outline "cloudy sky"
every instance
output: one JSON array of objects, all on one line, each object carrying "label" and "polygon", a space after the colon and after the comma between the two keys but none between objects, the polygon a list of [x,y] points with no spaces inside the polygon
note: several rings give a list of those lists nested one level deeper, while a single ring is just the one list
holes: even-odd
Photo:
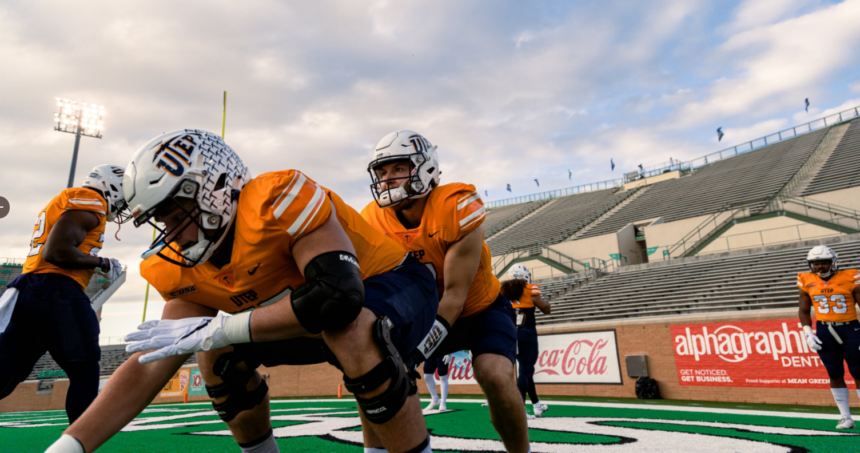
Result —
[{"label": "cloudy sky", "polygon": [[[296,167],[337,192],[358,209],[371,200],[366,166],[372,146],[387,132],[400,129],[415,129],[439,147],[444,182],[473,182],[491,200],[620,177],[621,173],[673,159],[687,160],[843,109],[860,105],[860,0],[839,2],[794,0],[514,2],[510,1],[226,2],[215,1],[75,2],[6,0],[0,4],[0,76],[4,83],[0,104],[0,194],[11,201],[11,213],[0,221],[0,257],[25,258],[34,219],[45,204],[66,186],[74,136],[52,131],[55,96],[106,105],[104,140],[82,139],[76,182],[98,163],[125,165],[134,150],[159,133],[189,127],[220,131],[223,90],[229,91],[225,138],[255,174]],[[124,226],[116,242],[112,225],[101,256],[118,258],[130,268],[128,281],[106,307],[102,335],[119,336],[134,328],[141,318],[145,286],[136,267],[152,231]],[[148,319],[159,316],[163,304],[150,302]],[[725,130],[723,142],[717,144],[715,128]],[[802,105],[807,96],[813,104],[806,114]]]}]

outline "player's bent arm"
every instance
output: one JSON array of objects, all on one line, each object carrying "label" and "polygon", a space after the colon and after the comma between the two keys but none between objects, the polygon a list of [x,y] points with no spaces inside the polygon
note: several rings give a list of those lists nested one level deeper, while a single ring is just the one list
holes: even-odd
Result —
[{"label": "player's bent arm", "polygon": [[273,341],[293,338],[333,328],[339,328],[354,321],[361,309],[363,301],[363,287],[353,245],[333,212],[328,222],[296,241],[291,251],[298,267],[308,281],[280,302],[255,310],[250,318],[251,339],[255,342]]},{"label": "player's bent arm", "polygon": [[88,232],[99,226],[100,220],[94,212],[75,210],[71,210],[62,214],[52,229],[46,242],[42,255],[45,260],[51,264],[66,269],[91,269],[100,265],[100,259],[96,256],[91,256],[80,251],[78,247],[85,239]]},{"label": "player's bent arm", "polygon": [[[64,432],[81,442],[87,452],[91,452],[103,444],[130,422],[146,408],[190,355],[186,354],[168,357],[151,363],[141,364],[138,359],[143,352],[134,355],[123,363],[111,377],[104,389],[81,417]],[[166,303],[161,319],[180,319],[194,317],[215,316],[215,309],[176,299]]]},{"label": "player's bent arm", "polygon": [[532,299],[535,305],[542,313],[547,314],[551,314],[551,307],[549,303],[543,300],[540,295],[532,295]]},{"label": "player's bent arm", "polygon": [[812,301],[808,294],[804,290],[799,290],[799,309],[798,313],[800,321],[803,326],[811,326],[812,322],[810,312],[812,308]]},{"label": "player's bent arm", "polygon": [[464,236],[458,241],[450,246],[446,253],[444,261],[444,288],[437,313],[442,317],[452,326],[462,311],[470,287],[474,279],[480,262],[483,243],[483,226],[478,226],[477,228]]}]

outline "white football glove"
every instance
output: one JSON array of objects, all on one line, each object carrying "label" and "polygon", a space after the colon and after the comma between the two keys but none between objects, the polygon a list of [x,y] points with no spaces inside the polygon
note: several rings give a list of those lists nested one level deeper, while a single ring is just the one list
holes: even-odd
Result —
[{"label": "white football glove", "polygon": [[211,350],[234,344],[250,342],[250,321],[251,311],[233,316],[220,312],[216,317],[199,317],[174,320],[161,320],[147,321],[138,327],[139,331],[126,335],[125,341],[138,341],[127,346],[125,351],[132,353],[154,349],[158,350],[139,356],[139,362],[144,364],[171,356]]},{"label": "white football glove", "polygon": [[443,364],[448,365],[450,365],[449,364],[451,360],[451,356],[450,354],[448,355],[443,356],[442,360]]},{"label": "white football glove", "polygon": [[803,326],[804,331],[806,335],[806,341],[809,348],[814,351],[818,351],[822,350],[822,342],[812,330],[810,326]]},{"label": "white football glove", "polygon": [[109,262],[109,271],[103,271],[99,270],[98,272],[106,277],[110,282],[114,282],[119,277],[122,272],[122,266],[118,259],[110,258],[106,260]]}]

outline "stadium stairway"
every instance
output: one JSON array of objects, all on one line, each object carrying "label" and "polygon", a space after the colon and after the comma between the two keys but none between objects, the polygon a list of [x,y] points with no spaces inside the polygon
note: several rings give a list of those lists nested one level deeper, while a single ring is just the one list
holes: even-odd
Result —
[{"label": "stadium stairway", "polygon": [[585,236],[590,230],[600,224],[604,220],[613,215],[618,211],[634,201],[645,193],[651,186],[650,185],[629,189],[635,192],[633,194],[610,210],[604,213],[582,228],[573,235],[567,241],[575,240]]},{"label": "stadium stairway", "polygon": [[555,283],[548,295],[554,311],[549,315],[538,314],[536,320],[539,325],[648,317],[660,317],[690,314],[734,311],[761,310],[796,307],[798,298],[795,282],[797,273],[809,271],[804,258],[808,250],[815,245],[828,245],[838,253],[841,269],[860,268],[860,234],[843,236],[699,257],[686,258],[633,266],[605,276],[585,285],[578,286],[557,296],[552,293],[556,285],[564,289],[564,282]]},{"label": "stadium stairway", "polygon": [[860,185],[860,120],[855,120],[850,122],[848,127],[838,144],[826,161],[802,190],[801,197]]}]

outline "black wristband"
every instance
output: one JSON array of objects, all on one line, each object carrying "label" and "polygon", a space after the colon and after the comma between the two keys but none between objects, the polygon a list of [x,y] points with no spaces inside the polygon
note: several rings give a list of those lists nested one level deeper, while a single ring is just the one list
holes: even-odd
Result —
[{"label": "black wristband", "polygon": [[99,263],[99,267],[98,265],[99,270],[100,270],[104,271],[105,261],[106,260],[102,257],[99,257],[100,262]]},{"label": "black wristband", "polygon": [[442,324],[446,329],[446,330],[450,331],[451,329],[451,327],[447,320],[443,317],[437,314],[436,316],[436,320]]}]

